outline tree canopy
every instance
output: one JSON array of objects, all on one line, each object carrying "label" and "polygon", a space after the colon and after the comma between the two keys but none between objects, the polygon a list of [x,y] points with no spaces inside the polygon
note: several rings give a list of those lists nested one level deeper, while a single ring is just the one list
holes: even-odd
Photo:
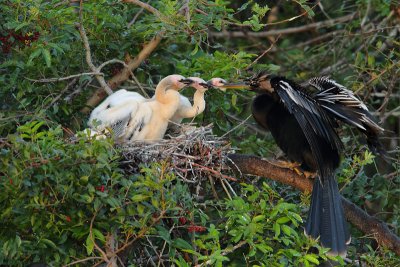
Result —
[{"label": "tree canopy", "polygon": [[[344,266],[400,266],[400,151],[400,79],[399,62],[400,8],[396,1],[361,0],[353,1],[276,1],[188,0],[172,1],[102,0],[96,1],[6,0],[0,2],[0,136],[0,265],[23,267],[38,261],[53,266],[97,266],[105,262],[111,266],[200,266],[228,264],[234,266],[315,266],[328,260]],[[337,176],[340,189],[350,211],[352,241],[346,259],[329,256],[326,249],[304,236],[302,226],[310,200],[308,181],[289,173],[273,169],[259,171],[242,160],[246,173],[232,173],[216,180],[205,173],[222,173],[221,169],[204,166],[203,176],[195,186],[177,173],[168,159],[139,165],[138,170],[126,170],[124,163],[127,159],[112,139],[98,140],[72,135],[86,128],[89,113],[112,91],[123,88],[152,97],[157,81],[170,74],[201,77],[206,80],[217,76],[233,82],[261,70],[285,76],[300,82],[315,76],[329,76],[347,87],[365,102],[385,130],[382,141],[391,159],[388,163],[369,152],[364,140],[349,129],[343,128],[342,140],[346,147]],[[213,133],[225,140],[236,154],[248,154],[272,159],[280,153],[270,134],[256,125],[250,115],[252,92],[209,89],[206,95],[206,111],[192,121],[199,126],[212,125]],[[298,178],[301,184],[276,182],[285,175]],[[371,229],[363,227],[360,217],[370,221]],[[199,144],[193,151],[204,154]],[[191,97],[193,90],[185,90],[183,94]],[[387,235],[374,231],[381,228]],[[261,165],[259,158],[250,158]]]}]

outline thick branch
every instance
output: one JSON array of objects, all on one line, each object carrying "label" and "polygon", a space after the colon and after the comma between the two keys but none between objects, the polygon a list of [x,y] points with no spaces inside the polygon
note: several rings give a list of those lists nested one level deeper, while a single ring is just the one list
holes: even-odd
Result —
[{"label": "thick branch", "polygon": [[235,38],[248,38],[246,37],[261,38],[270,36],[283,35],[303,32],[319,28],[330,27],[338,23],[343,23],[351,20],[355,18],[356,13],[337,18],[323,21],[309,24],[302,26],[283,29],[278,29],[260,32],[254,32],[232,31],[214,32],[210,32],[210,36],[218,38],[232,37]]},{"label": "thick branch", "polygon": [[[302,191],[312,192],[313,181],[297,174],[296,172],[278,167],[259,157],[250,155],[246,155],[230,154],[228,157],[233,161],[235,165],[232,169],[239,168],[242,173],[250,174],[269,178],[294,187]],[[384,246],[393,251],[398,255],[400,255],[400,238],[390,231],[390,230],[385,223],[374,217],[369,215],[346,198],[342,197],[342,202],[345,212],[347,218],[350,222],[364,233],[375,237],[375,238],[380,245]]]}]

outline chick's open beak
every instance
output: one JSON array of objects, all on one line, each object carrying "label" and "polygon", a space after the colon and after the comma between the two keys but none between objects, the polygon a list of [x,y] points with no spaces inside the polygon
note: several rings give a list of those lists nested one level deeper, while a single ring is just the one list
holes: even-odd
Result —
[{"label": "chick's open beak", "polygon": [[188,86],[194,83],[194,81],[190,79],[186,78],[187,79],[180,79],[182,80],[178,81],[186,85],[187,86]]}]

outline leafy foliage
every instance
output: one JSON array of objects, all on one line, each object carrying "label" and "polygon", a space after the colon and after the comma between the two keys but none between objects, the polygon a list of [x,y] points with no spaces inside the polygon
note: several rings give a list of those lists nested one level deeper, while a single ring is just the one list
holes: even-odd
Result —
[{"label": "leafy foliage", "polygon": [[[53,82],[37,82],[45,78],[60,78],[90,72],[85,62],[85,51],[76,25],[79,21],[79,6],[72,1],[9,0],[0,2],[0,107],[0,189],[1,216],[0,231],[0,264],[22,266],[39,261],[58,266],[89,257],[101,257],[100,250],[113,235],[121,248],[132,241],[133,246],[118,255],[132,265],[144,265],[143,256],[179,266],[203,265],[308,266],[317,265],[327,259],[326,250],[304,237],[301,227],[309,198],[275,182],[254,180],[234,186],[239,195],[230,200],[221,192],[220,200],[208,194],[210,185],[205,185],[200,200],[189,186],[175,176],[167,161],[143,167],[140,173],[129,175],[119,166],[120,154],[111,140],[92,140],[81,136],[74,142],[66,138],[66,131],[83,129],[88,115],[79,113],[98,86],[92,75],[84,74],[70,79]],[[353,90],[373,109],[388,131],[385,142],[389,150],[396,150],[398,139],[399,72],[398,11],[389,1],[325,1],[318,4],[308,1],[271,1],[266,4],[254,1],[188,1],[188,14],[182,7],[183,1],[149,1],[161,13],[153,14],[125,1],[102,0],[98,1],[83,1],[83,22],[89,39],[93,62],[97,66],[108,60],[134,57],[157,33],[164,32],[163,39],[159,46],[133,73],[151,96],[153,86],[161,77],[175,73],[207,79],[217,76],[233,81],[261,69],[301,80],[317,75],[329,75]],[[345,155],[338,176],[343,194],[357,204],[382,219],[398,234],[400,221],[399,204],[400,165],[398,151],[388,151],[395,158],[389,165],[362,150],[354,134],[345,129]],[[270,135],[255,125],[249,117],[252,94],[248,92],[225,92],[208,90],[206,111],[194,120],[200,124],[213,123],[215,133],[227,137],[239,152],[271,157],[279,153]],[[400,266],[399,257],[372,242],[352,228],[353,242],[349,252],[349,259],[358,259],[369,266]],[[316,22],[338,18],[355,12],[351,21],[333,23],[296,32],[300,28]],[[292,34],[256,38],[246,34],[291,28]],[[122,70],[121,64],[110,64],[101,69],[107,81]],[[127,82],[122,87],[140,92],[137,85]],[[233,32],[244,32],[245,38],[235,38]],[[219,38],[215,33],[225,33]]]}]

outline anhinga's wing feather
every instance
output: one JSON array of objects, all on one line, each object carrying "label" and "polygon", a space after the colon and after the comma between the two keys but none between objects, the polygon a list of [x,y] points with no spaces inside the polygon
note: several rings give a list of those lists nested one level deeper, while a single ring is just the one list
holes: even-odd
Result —
[{"label": "anhinga's wing feather", "polygon": [[318,104],[301,88],[297,87],[289,82],[284,80],[279,80],[279,82],[274,84],[274,88],[282,101],[291,114],[293,114],[298,122],[303,131],[310,146],[318,166],[320,172],[324,177],[324,172],[330,169],[325,159],[327,158],[322,148],[321,142],[328,143],[334,151],[341,151],[341,142],[333,127],[331,118],[329,118],[324,110],[320,108]]},{"label": "anhinga's wing feather", "polygon": [[373,118],[365,104],[355,96],[353,92],[337,82],[326,77],[315,77],[307,81],[310,85],[320,90],[315,96],[314,99],[325,109],[330,112],[339,119],[347,123],[356,127],[362,131],[366,131],[368,129],[378,132],[382,132],[383,130],[373,119]]},{"label": "anhinga's wing feather", "polygon": [[[132,114],[135,114],[138,109],[141,102],[134,99],[131,99],[120,105],[108,107],[108,108],[98,113],[92,114],[89,120],[89,125],[96,130],[101,131],[107,128],[111,129],[116,137],[120,137],[120,136],[124,135],[126,129],[128,124],[131,119]],[[98,123],[98,125],[94,125],[95,119]]]},{"label": "anhinga's wing feather", "polygon": [[320,106],[323,109],[331,116],[346,123],[355,127],[367,136],[367,141],[371,150],[376,153],[385,154],[377,137],[385,130],[375,122],[373,117],[364,103],[355,96],[353,92],[337,82],[326,77],[316,77],[309,80],[308,84],[318,89],[320,91],[315,94],[313,98]]},{"label": "anhinga's wing feather", "polygon": [[[95,120],[99,121],[103,121],[107,120],[107,114],[112,114],[116,108],[118,109],[131,101],[136,101],[141,102],[147,100],[143,96],[138,93],[134,92],[130,92],[124,89],[121,89],[108,96],[103,102],[94,109],[90,115],[89,122],[89,126],[94,127],[93,123]],[[107,127],[111,126],[108,123]]]},{"label": "anhinga's wing feather", "polygon": [[123,138],[127,141],[144,140],[146,135],[151,129],[149,128],[149,124],[153,115],[153,111],[150,107],[150,106],[145,103],[141,103],[139,107],[135,112],[131,113],[131,117],[127,125],[125,133]]}]

